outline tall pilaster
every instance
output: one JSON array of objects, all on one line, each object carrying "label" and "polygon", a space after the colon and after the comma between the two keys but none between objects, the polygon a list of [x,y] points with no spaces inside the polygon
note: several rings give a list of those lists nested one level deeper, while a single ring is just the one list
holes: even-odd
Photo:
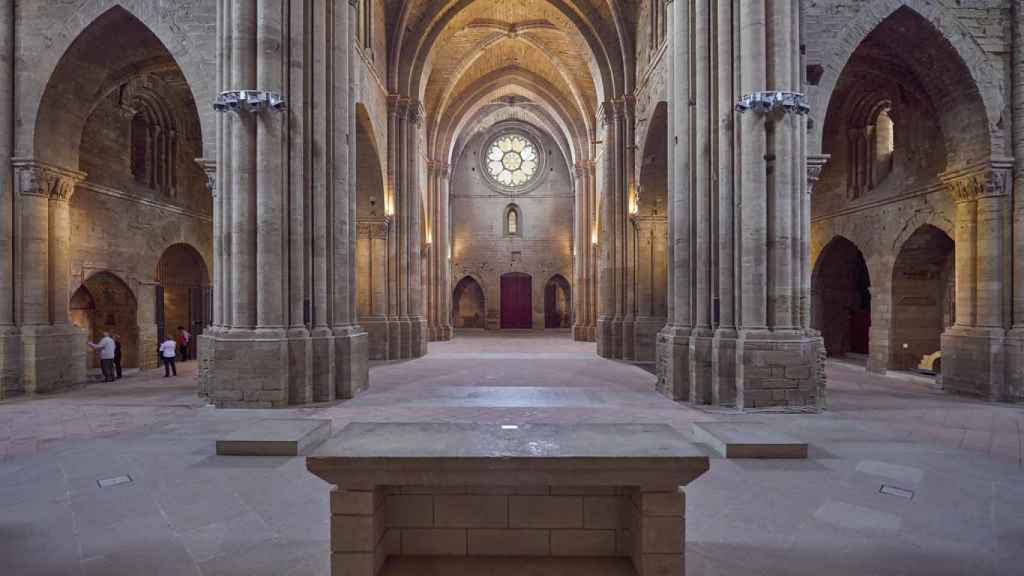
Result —
[{"label": "tall pilaster", "polygon": [[1011,191],[1011,242],[1009,247],[1011,267],[1010,295],[1012,322],[1007,343],[1007,386],[1009,399],[1016,400],[1024,398],[1024,0],[1014,0],[1010,2],[1012,18],[1012,147],[1014,159],[1013,180]]},{"label": "tall pilaster", "polygon": [[437,203],[434,236],[434,256],[435,276],[437,283],[437,299],[436,310],[437,324],[436,339],[441,340],[450,340],[453,335],[451,304],[452,293],[450,256],[450,164],[442,163],[438,166],[436,198]]},{"label": "tall pilaster", "polygon": [[1006,330],[1009,324],[1004,289],[1009,283],[1008,262],[1005,257],[1007,212],[1012,182],[1012,160],[995,160],[982,166],[944,174],[942,178],[956,202],[955,266],[956,282],[956,322],[941,336],[943,389],[999,400],[1007,399],[1009,395],[1006,385]]},{"label": "tall pilaster", "polygon": [[13,0],[0,0],[0,399],[15,395],[23,391],[21,380],[21,359],[19,331],[15,323],[15,236],[15,191],[11,163],[14,147],[15,17]]},{"label": "tall pilaster", "polygon": [[[607,358],[631,358],[633,333],[632,290],[631,224],[629,211],[631,178],[632,169],[627,166],[632,130],[628,125],[632,118],[626,111],[627,102],[621,99],[607,101],[602,105],[605,127],[604,172],[604,190],[599,191],[601,215],[599,221],[599,277],[600,295],[598,303],[597,334],[597,354]],[[628,338],[630,344],[623,342]]]},{"label": "tall pilaster", "polygon": [[690,73],[691,57],[689,43],[690,33],[690,2],[672,1],[667,5],[669,83],[667,92],[670,104],[668,134],[669,149],[668,198],[668,260],[669,264],[668,285],[668,320],[664,329],[659,333],[657,346],[658,390],[675,400],[688,400],[690,395],[689,344],[690,334],[693,327],[693,294],[691,198],[692,188],[689,183],[691,166],[691,110],[689,105],[692,86]]},{"label": "tall pilaster", "polygon": [[15,215],[18,233],[15,260],[17,264],[15,291],[20,296],[15,312],[15,318],[21,333],[21,391],[28,393],[48,392],[82,382],[85,378],[86,335],[68,321],[69,289],[70,198],[77,184],[85,179],[85,174],[27,159],[12,159],[15,183]]}]

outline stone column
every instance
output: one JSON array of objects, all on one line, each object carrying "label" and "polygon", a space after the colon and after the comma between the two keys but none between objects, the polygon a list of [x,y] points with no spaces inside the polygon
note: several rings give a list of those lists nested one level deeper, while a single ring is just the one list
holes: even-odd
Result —
[{"label": "stone column", "polygon": [[[224,284],[215,300],[217,327],[212,329],[201,360],[203,385],[216,405],[235,407],[277,407],[295,403],[346,398],[367,385],[366,336],[355,320],[355,152],[352,143],[355,132],[353,57],[348,39],[355,30],[352,3],[287,3],[283,0],[237,0],[219,6],[221,90],[260,90],[281,94],[289,104],[288,111],[243,106],[224,115],[218,135],[218,180],[222,187],[215,198],[214,238],[218,248],[213,277]],[[287,86],[284,66],[291,66]]]},{"label": "stone column", "polygon": [[955,267],[956,271],[956,323],[941,336],[943,388],[962,393],[978,395],[994,400],[1006,400],[1009,395],[1006,385],[1006,329],[1009,324],[1003,287],[1008,284],[1007,261],[1004,256],[1007,234],[1005,225],[1007,205],[1012,184],[1012,160],[994,160],[988,165],[945,174],[943,179],[956,201]]},{"label": "stone column", "polygon": [[636,360],[635,342],[636,338],[636,269],[638,230],[633,211],[637,201],[637,184],[635,176],[635,152],[636,148],[635,125],[635,100],[633,96],[627,96],[623,101],[621,121],[622,142],[621,146],[622,156],[617,165],[622,174],[616,180],[622,183],[623,243],[623,300],[622,327],[622,358],[628,360]]},{"label": "stone column", "polygon": [[451,322],[451,301],[453,287],[451,283],[450,256],[450,164],[442,163],[439,167],[437,197],[437,219],[434,232],[434,241],[437,271],[436,276],[438,283],[438,304],[437,313],[438,327],[437,340],[450,340],[453,336],[453,328]]},{"label": "stone column", "polygon": [[[740,115],[740,168],[737,192],[740,206],[737,227],[741,232],[738,247],[738,264],[742,303],[739,308],[736,375],[736,405],[743,408],[771,405],[816,405],[819,381],[815,374],[820,343],[800,321],[798,305],[805,282],[803,276],[809,273],[804,239],[809,232],[802,223],[805,159],[803,122],[796,114],[775,110],[764,113],[751,109]],[[769,14],[764,0],[746,0],[739,5],[739,93],[748,94],[762,90],[799,92],[801,86],[799,70],[799,3],[794,0],[775,1]]]},{"label": "stone column", "polygon": [[628,214],[630,174],[625,165],[629,137],[632,131],[627,128],[629,117],[624,111],[625,103],[621,100],[609,100],[602,105],[605,124],[604,166],[606,175],[600,203],[601,209],[599,242],[600,246],[600,275],[599,282],[601,293],[598,305],[597,334],[598,355],[609,358],[624,358],[632,354],[632,347],[623,345],[627,335],[623,323],[629,315],[629,328],[628,339],[632,340],[632,314],[629,308],[633,303],[629,294],[632,290],[630,270],[631,263]]},{"label": "stone column", "polygon": [[1012,401],[1024,398],[1024,1],[1015,0],[1011,3],[1012,25],[1012,147],[1014,159],[1010,231],[1012,235],[1009,250],[1011,269],[1010,293],[1012,316],[1011,330],[1007,341],[1007,383],[1008,395]]},{"label": "stone column", "polygon": [[360,287],[359,322],[368,335],[368,357],[372,360],[385,360],[389,359],[388,336],[388,255],[390,218],[375,215],[369,218],[361,219],[358,224],[359,261],[358,266]]},{"label": "stone column", "polygon": [[579,341],[586,341],[586,316],[588,293],[586,286],[588,279],[588,272],[586,265],[590,242],[589,235],[589,201],[586,185],[586,169],[582,160],[576,163],[574,174],[575,198],[573,252],[574,259],[573,300],[574,321],[573,326],[573,339]]},{"label": "stone column", "polygon": [[18,232],[15,259],[17,264],[15,292],[20,296],[15,315],[21,334],[21,361],[22,381],[18,390],[26,393],[49,392],[82,382],[85,378],[86,335],[68,322],[69,288],[70,199],[76,185],[85,179],[85,173],[65,169],[28,159],[12,159],[15,182],[15,210]]},{"label": "stone column", "polygon": [[691,229],[690,142],[691,110],[689,106],[691,86],[690,79],[690,52],[688,42],[690,35],[690,2],[670,1],[667,6],[668,32],[668,96],[670,104],[668,134],[670,166],[668,176],[668,223],[669,231],[668,254],[669,269],[668,280],[668,322],[658,337],[657,357],[658,373],[658,390],[672,399],[687,400],[690,394],[689,341],[693,324],[692,307]]},{"label": "stone column", "polygon": [[692,169],[694,219],[693,226],[695,285],[694,300],[694,327],[690,340],[690,402],[706,404],[712,401],[712,312],[713,306],[711,249],[715,245],[711,227],[713,215],[711,199],[712,170],[712,145],[713,119],[712,82],[717,72],[712,69],[711,48],[713,30],[717,29],[717,22],[712,23],[710,0],[695,0],[694,5],[693,55],[694,83],[691,89],[693,96],[693,120],[695,128],[694,151],[694,162]]},{"label": "stone column", "polygon": [[717,132],[715,138],[717,189],[712,190],[712,195],[717,195],[717,233],[712,236],[717,242],[717,314],[711,352],[711,403],[718,405],[735,403],[736,331],[735,262],[735,232],[734,149],[736,116],[734,105],[739,96],[734,88],[733,79],[735,73],[733,56],[734,26],[731,0],[715,0],[717,19],[714,31],[714,46],[715,56],[712,60],[717,94],[714,117],[717,121]]},{"label": "stone column", "polygon": [[0,211],[0,400],[22,392],[20,358],[21,354],[19,332],[15,322],[15,244],[14,185],[11,164],[14,147],[14,101],[15,63],[14,59],[15,23],[14,0],[0,0],[0,206],[7,207]]}]

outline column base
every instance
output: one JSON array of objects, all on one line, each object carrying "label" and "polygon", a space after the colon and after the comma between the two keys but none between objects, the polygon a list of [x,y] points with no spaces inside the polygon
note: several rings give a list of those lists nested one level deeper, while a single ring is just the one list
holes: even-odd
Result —
[{"label": "column base", "polygon": [[686,327],[667,325],[659,332],[657,342],[657,370],[658,376],[657,391],[670,398],[677,401],[685,401],[690,399],[690,371],[689,367],[690,357],[689,345],[690,329]]},{"label": "column base", "polygon": [[634,355],[634,359],[639,362],[648,362],[655,361],[657,356],[657,336],[661,329],[665,327],[666,319],[662,317],[638,317],[634,323],[633,334],[634,346],[633,344]]},{"label": "column base", "polygon": [[881,325],[877,326],[872,326],[869,330],[869,353],[866,367],[867,371],[878,374],[885,375],[890,363],[890,336],[891,328],[887,325]]},{"label": "column base", "polygon": [[818,373],[821,339],[801,332],[740,331],[736,343],[737,348],[736,377],[736,404],[738,408],[755,408],[771,406],[818,407],[818,396],[821,388]]},{"label": "column base", "polygon": [[358,325],[342,328],[335,328],[334,333],[335,367],[335,381],[336,399],[349,399],[353,397],[359,392],[367,389],[369,384],[368,373],[368,340],[367,333]]},{"label": "column base", "polygon": [[429,341],[444,341],[451,340],[453,336],[453,328],[449,325],[444,325],[438,324],[429,326]]},{"label": "column base", "polygon": [[420,316],[410,318],[410,326],[408,354],[404,357],[409,358],[418,358],[424,356],[427,352],[428,347],[427,328],[426,319]]},{"label": "column base", "polygon": [[941,335],[941,375],[943,389],[955,393],[983,397],[995,401],[1007,401],[1010,395],[1006,385],[1006,363],[1007,359],[1006,342],[1006,332],[1001,329],[962,327],[953,326]]},{"label": "column base", "polygon": [[634,317],[628,317],[623,319],[621,326],[621,359],[633,361],[636,360],[635,347],[635,330],[636,322]]},{"label": "column base", "polygon": [[602,357],[607,358],[618,359],[622,357],[621,338],[621,332],[622,326],[621,319],[616,319],[609,317],[597,319],[595,335],[597,343],[597,354]]},{"label": "column base", "polygon": [[715,405],[736,405],[736,373],[737,351],[737,333],[735,329],[720,329],[715,332],[712,342],[711,353],[711,403]]},{"label": "column base", "polygon": [[572,328],[573,338],[575,341],[594,342],[594,326],[576,324]]},{"label": "column base", "polygon": [[158,331],[156,324],[149,324],[138,326],[138,354],[137,356],[140,370],[150,370],[158,367],[159,363],[158,352]]},{"label": "column base", "polygon": [[21,376],[22,372],[21,363],[22,358],[21,345],[21,337],[19,329],[15,326],[1,326],[0,331],[0,400],[25,394]]},{"label": "column base", "polygon": [[387,360],[390,358],[389,331],[391,324],[386,317],[372,316],[374,317],[361,317],[359,320],[360,325],[367,333],[368,345],[368,356],[369,360]]},{"label": "column base", "polygon": [[690,375],[689,379],[690,387],[689,402],[695,404],[712,404],[712,382],[713,364],[712,360],[713,332],[708,328],[695,328],[691,334],[688,348],[690,356],[689,365]]},{"label": "column base", "polygon": [[86,357],[92,351],[87,345],[87,334],[71,324],[58,325],[24,326],[20,327],[21,343],[21,371],[22,389],[25,394],[38,394],[58,391],[86,381]]},{"label": "column base", "polygon": [[1006,338],[1006,378],[1007,400],[1013,402],[1024,401],[1024,328],[1008,331]]}]

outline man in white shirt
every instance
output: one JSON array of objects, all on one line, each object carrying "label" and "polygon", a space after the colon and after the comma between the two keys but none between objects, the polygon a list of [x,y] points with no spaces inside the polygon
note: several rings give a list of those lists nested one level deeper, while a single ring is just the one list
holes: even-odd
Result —
[{"label": "man in white shirt", "polygon": [[101,369],[104,378],[104,382],[110,382],[114,380],[114,372],[113,368],[116,348],[116,344],[108,332],[104,332],[102,337],[98,343],[89,342],[90,347],[99,352]]},{"label": "man in white shirt", "polygon": [[165,377],[170,377],[172,373],[176,377],[176,372],[175,359],[177,355],[177,344],[172,336],[168,335],[164,341],[160,344],[159,349],[160,355],[164,365],[165,371]]}]

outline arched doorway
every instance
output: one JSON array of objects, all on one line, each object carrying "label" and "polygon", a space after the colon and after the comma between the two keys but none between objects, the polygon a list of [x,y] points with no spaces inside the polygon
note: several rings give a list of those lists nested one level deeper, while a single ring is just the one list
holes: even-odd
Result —
[{"label": "arched doorway", "polygon": [[634,359],[638,361],[655,361],[657,333],[664,327],[667,317],[668,251],[668,194],[667,190],[668,166],[668,149],[667,128],[668,106],[666,102],[659,102],[652,114],[643,151],[640,168],[640,186],[637,192],[635,213],[632,218],[633,223],[636,277],[636,318],[634,332]]},{"label": "arched doorway", "polygon": [[941,333],[955,321],[955,308],[954,241],[944,232],[930,224],[918,228],[901,247],[893,269],[892,298],[893,313],[890,368],[898,370],[924,369],[936,371]]},{"label": "arched doorway", "polygon": [[572,322],[571,299],[571,289],[567,280],[560,274],[554,274],[545,285],[545,329],[569,328]]},{"label": "arched doorway", "polygon": [[[105,331],[120,339],[122,347],[122,368],[137,368],[139,364],[139,335],[137,301],[132,289],[117,276],[109,272],[100,272],[89,277],[73,294],[70,301],[70,321],[87,333],[90,341],[96,343]],[[97,354],[89,353],[86,364],[88,368],[99,368],[99,358]]]},{"label": "arched doorway", "polygon": [[528,274],[517,272],[502,274],[500,281],[501,329],[532,329],[532,277]]},{"label": "arched doorway", "polygon": [[187,329],[193,335],[190,352],[190,358],[198,358],[198,341],[197,337],[212,321],[212,294],[209,283],[209,275],[203,258],[195,248],[187,244],[179,243],[171,246],[164,251],[158,263],[158,282],[156,298],[156,320],[158,341],[162,341],[167,335],[175,335],[179,326]]},{"label": "arched doorway", "polygon": [[484,291],[478,282],[471,276],[466,276],[458,282],[453,292],[452,308],[453,312],[452,322],[455,328],[477,328],[481,329],[486,327],[486,312]]},{"label": "arched doorway", "polygon": [[821,332],[829,356],[841,356],[848,353],[869,354],[869,329],[871,325],[871,301],[869,273],[863,256],[859,249],[846,238],[836,237],[821,251],[812,276],[812,327]]}]

